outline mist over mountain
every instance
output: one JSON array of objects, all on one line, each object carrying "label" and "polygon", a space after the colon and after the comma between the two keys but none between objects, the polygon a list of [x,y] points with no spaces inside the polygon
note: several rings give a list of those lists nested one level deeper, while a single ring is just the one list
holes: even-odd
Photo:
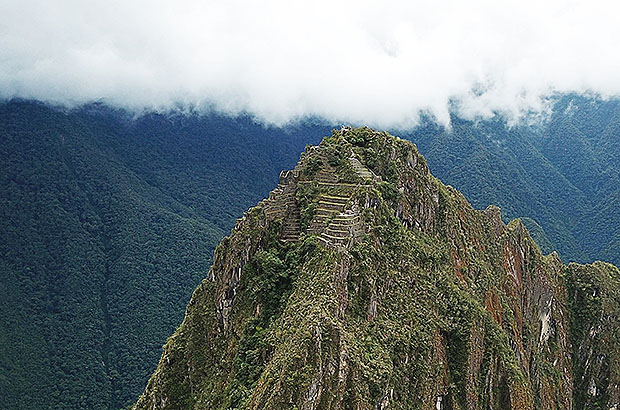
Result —
[{"label": "mist over mountain", "polygon": [[[0,361],[1,407],[24,409],[59,408],[117,408],[136,399],[156,365],[161,346],[180,322],[192,290],[207,274],[216,245],[248,207],[265,197],[282,169],[291,168],[306,144],[318,142],[333,127],[304,123],[284,128],[264,127],[248,117],[154,114],[135,118],[132,113],[96,104],[73,110],[58,110],[37,102],[16,101],[0,105],[2,140],[2,212],[0,260],[2,264]],[[563,260],[587,263],[598,260],[620,263],[618,152],[619,101],[569,95],[558,98],[548,120],[533,127],[509,126],[503,118],[476,122],[453,116],[451,129],[430,121],[400,135],[414,141],[434,174],[464,193],[476,209],[499,204],[505,223],[519,216],[545,254],[557,249]]]},{"label": "mist over mountain", "polygon": [[426,157],[434,174],[463,192],[476,209],[490,205],[500,205],[506,222],[514,218],[521,218],[545,252],[557,250],[565,261],[591,262],[598,259],[620,264],[620,258],[620,162],[618,157],[620,106],[618,99],[603,100],[572,94],[558,97],[554,102],[552,111],[545,121],[535,126],[510,126],[500,117],[485,121],[471,121],[452,116],[451,128],[447,129],[432,122],[427,122],[406,134]]},{"label": "mist over mountain", "polygon": [[280,124],[310,115],[326,118],[331,122],[368,124],[388,128],[407,128],[417,123],[420,112],[430,113],[443,124],[449,123],[450,113],[456,109],[462,118],[491,117],[497,111],[514,120],[546,111],[548,98],[556,93],[587,92],[604,96],[620,95],[620,56],[614,53],[620,33],[618,4],[611,1],[510,1],[506,2],[470,1],[389,1],[380,3],[352,1],[318,1],[307,3],[274,0],[258,3],[244,0],[231,2],[186,0],[171,3],[163,1],[105,1],[11,0],[0,3],[3,27],[0,33],[0,98],[22,98],[42,100],[72,107],[95,100],[141,112],[153,110],[194,109],[236,114],[246,112],[266,122]]},{"label": "mist over mountain", "polygon": [[80,409],[235,408],[477,409],[481,408],[620,409],[619,279],[620,253],[620,57],[620,5],[610,0],[404,1],[175,0],[2,0],[0,14],[0,410]]}]

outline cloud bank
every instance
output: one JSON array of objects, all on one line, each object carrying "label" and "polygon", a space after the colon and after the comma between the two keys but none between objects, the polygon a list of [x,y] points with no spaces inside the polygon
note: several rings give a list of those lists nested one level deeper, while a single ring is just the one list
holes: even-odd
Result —
[{"label": "cloud bank", "polygon": [[0,0],[0,98],[31,98],[70,106],[96,100],[135,110],[214,109],[229,113],[248,112],[268,122],[279,124],[308,115],[320,116],[333,121],[353,122],[385,127],[413,125],[421,112],[429,112],[445,123],[451,108],[468,117],[487,116],[500,111],[513,119],[544,108],[545,97],[557,92],[589,92],[609,96],[620,94],[620,10],[614,1],[408,1],[344,1],[250,0],[169,1]]}]

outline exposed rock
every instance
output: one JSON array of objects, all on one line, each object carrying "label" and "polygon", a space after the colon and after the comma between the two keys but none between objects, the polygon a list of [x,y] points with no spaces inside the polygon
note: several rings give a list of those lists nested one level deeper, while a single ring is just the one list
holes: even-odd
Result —
[{"label": "exposed rock", "polygon": [[434,178],[413,144],[366,128],[343,128],[316,147],[308,147],[294,170],[281,173],[279,186],[255,208],[250,209],[216,250],[213,268],[193,296],[182,325],[164,347],[163,357],[135,409],[225,409],[229,408],[272,409],[529,409],[612,408],[619,403],[620,361],[618,313],[620,273],[610,264],[564,266],[554,253],[544,257],[519,220],[504,226],[497,206],[475,211],[461,194]]}]

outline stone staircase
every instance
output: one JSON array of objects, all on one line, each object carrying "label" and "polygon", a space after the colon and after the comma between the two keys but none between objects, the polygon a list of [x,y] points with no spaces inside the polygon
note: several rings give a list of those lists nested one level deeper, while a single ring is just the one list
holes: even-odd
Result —
[{"label": "stone staircase", "polygon": [[351,242],[362,230],[361,221],[359,215],[355,212],[351,210],[345,210],[350,198],[349,196],[322,194],[319,198],[314,218],[311,222],[309,229],[309,233],[317,235],[320,240],[326,245],[333,245],[348,246]]},{"label": "stone staircase", "polygon": [[299,208],[295,206],[287,216],[284,221],[280,239],[286,242],[294,242],[298,241],[301,233],[300,224],[300,212]]},{"label": "stone staircase", "polygon": [[362,164],[358,159],[354,157],[350,157],[349,162],[352,167],[358,176],[364,180],[369,181],[376,180],[378,177],[371,171]]},{"label": "stone staircase", "polygon": [[338,182],[338,177],[334,169],[330,166],[325,158],[321,157],[323,165],[310,181],[298,181],[305,157],[292,171],[283,171],[280,176],[280,182],[276,188],[270,192],[269,197],[259,203],[268,220],[282,219],[282,230],[279,238],[285,242],[295,242],[299,240],[301,233],[300,223],[301,217],[299,208],[296,201],[296,191],[297,185],[312,184],[318,184],[323,192],[319,197],[316,206],[315,214],[306,232],[315,235],[327,246],[348,246],[363,230],[361,219],[358,213],[350,209],[346,209],[351,197],[356,189],[378,179],[376,175],[362,164],[355,156],[348,159],[356,174],[367,183],[350,183]]},{"label": "stone staircase", "polygon": [[325,245],[336,245],[347,246],[362,232],[362,228],[360,216],[356,213],[348,209],[347,211],[340,213],[332,219],[324,230],[320,233],[319,238]]}]

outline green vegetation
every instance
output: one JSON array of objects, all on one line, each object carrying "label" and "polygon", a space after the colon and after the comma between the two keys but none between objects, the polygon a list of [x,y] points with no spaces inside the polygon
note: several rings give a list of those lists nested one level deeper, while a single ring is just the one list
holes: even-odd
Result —
[{"label": "green vegetation", "polygon": [[543,123],[532,126],[508,126],[502,118],[482,121],[468,121],[453,116],[451,129],[447,130],[428,120],[407,134],[428,160],[431,169],[438,178],[462,191],[474,207],[481,209],[489,205],[499,205],[506,222],[520,216],[546,252],[557,250],[565,261],[591,262],[598,259],[620,265],[620,126],[620,103],[617,99],[601,100],[575,95],[564,95],[555,98],[551,117]]},{"label": "green vegetation", "polygon": [[135,119],[98,105],[62,113],[40,104],[25,102],[0,104],[0,219],[0,409],[118,409],[135,401],[155,367],[163,343],[180,322],[193,289],[204,278],[212,262],[213,249],[247,207],[264,197],[276,182],[280,169],[292,167],[307,141],[326,132],[321,128],[305,127],[302,134],[298,129],[266,129],[246,118],[151,115]]},{"label": "green vegetation", "polygon": [[[30,409],[63,408],[117,409],[135,400],[154,368],[166,337],[178,326],[193,288],[207,276],[214,248],[242,213],[275,186],[279,171],[292,168],[305,144],[330,133],[326,128],[305,124],[284,129],[261,127],[248,118],[188,115],[148,115],[138,118],[96,104],[64,113],[36,103],[13,102],[0,105],[0,157],[3,165],[0,184],[0,408]],[[446,370],[446,402],[455,409],[477,398],[483,404],[484,383],[467,379],[470,357],[481,355],[480,373],[495,372],[501,383],[493,385],[493,400],[503,400],[511,394],[510,380],[522,378],[513,357],[517,340],[549,386],[565,383],[553,361],[567,364],[562,339],[573,327],[572,342],[607,351],[617,349],[608,343],[583,344],[587,330],[578,327],[604,311],[617,318],[612,299],[589,300],[579,286],[590,286],[612,296],[614,281],[584,278],[565,282],[572,290],[557,303],[575,306],[573,322],[549,336],[548,348],[537,350],[540,327],[534,307],[525,312],[508,290],[514,287],[502,261],[509,252],[494,241],[481,240],[497,226],[469,208],[461,194],[426,174],[406,175],[407,166],[426,170],[425,158],[411,154],[410,144],[364,128],[348,132],[335,131],[321,143],[321,157],[309,156],[296,195],[303,239],[292,245],[269,240],[247,261],[237,299],[248,303],[234,312],[236,335],[223,349],[229,361],[217,362],[207,352],[191,347],[199,370],[209,362],[213,372],[199,377],[218,382],[200,388],[220,392],[215,407],[250,405],[251,392],[283,375],[289,385],[307,383],[325,361],[315,362],[306,353],[314,350],[317,325],[324,340],[348,346],[357,355],[347,379],[350,385],[329,387],[336,397],[359,402],[384,398],[383,386],[400,384],[419,394],[427,386],[391,359],[405,356],[412,371],[430,378]],[[476,209],[499,204],[505,222],[519,217],[545,254],[557,249],[563,260],[587,262],[600,259],[620,264],[620,103],[570,95],[558,97],[550,120],[532,127],[508,127],[503,120],[468,121],[454,117],[449,132],[429,121],[409,133],[437,176],[465,193]],[[349,197],[347,208],[356,207],[365,227],[343,257],[306,232],[317,215],[319,196]],[[526,240],[532,262],[518,272],[532,282],[544,270],[555,287],[563,274],[555,263],[542,258]],[[201,298],[204,323],[190,322],[205,335],[218,321],[212,295]],[[466,339],[474,328],[483,328],[487,344],[478,352]],[[189,398],[190,386],[179,382],[166,388],[177,391],[185,407],[201,400]],[[591,386],[579,385],[574,403],[604,403],[606,396],[591,400],[585,391]],[[338,180],[328,189],[316,182],[328,166]],[[345,288],[349,294],[346,321],[329,310],[339,308]],[[349,157],[354,156],[381,181],[359,174]],[[333,290],[336,267],[347,272],[347,285]],[[392,301],[393,318],[383,319],[394,286],[404,292]],[[336,362],[337,348],[323,343],[323,357]],[[502,240],[522,236],[523,228],[515,222]],[[371,299],[380,307],[376,319],[366,324]],[[214,375],[223,369],[235,369],[229,384]],[[171,338],[169,355],[182,354],[177,338]],[[447,356],[447,370],[434,361],[438,354]],[[445,340],[445,350],[436,351],[437,339]],[[324,221],[334,223],[337,211]],[[567,278],[581,277],[568,269]],[[415,291],[417,303],[407,301]],[[262,312],[255,318],[259,300]]]},{"label": "green vegetation", "polygon": [[[599,263],[598,290],[606,295],[601,301],[582,301],[592,289],[582,281],[579,270],[591,271],[590,267],[562,264],[555,254],[544,257],[519,219],[505,226],[494,208],[476,212],[459,193],[431,176],[426,163],[411,143],[365,128],[336,131],[316,148],[306,148],[303,165],[322,163],[322,167],[309,174],[302,165],[287,187],[297,190],[295,208],[301,214],[317,203],[335,211],[329,218],[314,212],[298,241],[285,240],[287,217],[270,219],[265,204],[251,210],[217,249],[210,276],[195,292],[183,323],[166,345],[160,364],[134,408],[197,409],[383,408],[430,409],[440,400],[446,408],[570,408],[588,390],[564,368],[580,367],[570,343],[586,344],[578,321],[610,329],[604,343],[589,344],[590,357],[608,357],[604,372],[592,376],[600,390],[593,397],[607,406],[612,404],[617,371],[613,364],[620,355],[614,340],[620,309],[618,305],[618,269]],[[341,183],[343,176],[352,170],[358,183]],[[381,178],[362,178],[372,171]],[[327,169],[335,175],[324,182]]]},{"label": "green vegetation", "polygon": [[591,265],[582,265],[572,264],[568,266],[566,279],[571,306],[572,343],[575,347],[574,374],[578,386],[575,396],[575,408],[608,409],[610,403],[617,399],[612,393],[618,394],[618,385],[620,381],[620,323],[617,316],[620,311],[620,271],[613,265],[597,262]]}]

